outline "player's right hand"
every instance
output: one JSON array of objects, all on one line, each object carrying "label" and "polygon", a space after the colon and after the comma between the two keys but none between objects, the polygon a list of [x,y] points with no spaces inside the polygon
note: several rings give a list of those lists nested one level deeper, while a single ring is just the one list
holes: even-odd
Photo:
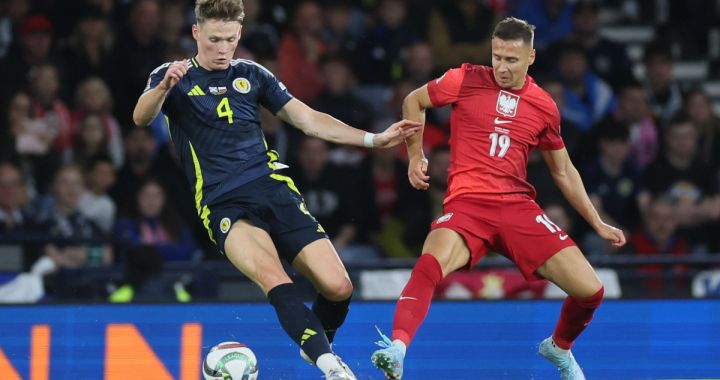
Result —
[{"label": "player's right hand", "polygon": [[408,176],[410,184],[416,189],[421,190],[427,190],[429,187],[429,177],[427,174],[428,164],[428,160],[424,157],[413,158],[411,157],[409,161],[408,170]]},{"label": "player's right hand", "polygon": [[626,243],[626,238],[622,230],[619,229],[603,222],[599,226],[595,227],[597,233],[604,239],[609,241],[613,247],[618,248],[624,246]]},{"label": "player's right hand", "polygon": [[162,81],[156,86],[161,89],[167,91],[173,88],[177,83],[187,72],[188,66],[187,61],[183,60],[184,61],[174,61],[168,68]]}]

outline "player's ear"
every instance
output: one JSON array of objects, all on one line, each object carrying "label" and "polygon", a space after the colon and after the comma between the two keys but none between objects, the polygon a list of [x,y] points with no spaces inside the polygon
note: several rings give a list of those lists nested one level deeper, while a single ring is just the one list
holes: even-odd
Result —
[{"label": "player's ear", "polygon": [[536,55],[536,51],[534,48],[530,50],[529,56],[528,65],[532,65],[534,63]]},{"label": "player's ear", "polygon": [[198,40],[199,28],[198,24],[193,24],[192,27],[192,33],[193,37],[196,41]]}]

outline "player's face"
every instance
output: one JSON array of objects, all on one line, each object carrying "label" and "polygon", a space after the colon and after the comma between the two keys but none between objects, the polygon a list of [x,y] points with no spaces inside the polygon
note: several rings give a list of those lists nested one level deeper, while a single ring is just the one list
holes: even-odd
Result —
[{"label": "player's face", "polygon": [[228,67],[233,56],[239,41],[241,29],[241,24],[236,21],[208,20],[199,24],[193,25],[192,31],[198,45],[198,59],[203,66],[207,69],[214,70],[223,70]]},{"label": "player's face", "polygon": [[533,64],[535,57],[535,51],[531,46],[520,39],[514,40],[503,40],[499,38],[492,38],[492,62],[494,78],[499,85],[504,88],[515,89],[520,89],[524,84],[529,65]]}]

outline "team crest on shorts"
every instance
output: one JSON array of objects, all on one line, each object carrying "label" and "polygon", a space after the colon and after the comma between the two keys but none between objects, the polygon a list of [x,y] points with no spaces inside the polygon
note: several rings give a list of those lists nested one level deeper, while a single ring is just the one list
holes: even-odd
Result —
[{"label": "team crest on shorts", "polygon": [[229,230],[231,226],[231,222],[229,218],[227,216],[220,221],[220,229],[222,233],[227,233]]},{"label": "team crest on shorts", "polygon": [[234,89],[239,92],[243,94],[247,94],[251,89],[251,85],[249,81],[245,78],[236,78],[232,83]]},{"label": "team crest on shorts", "polygon": [[447,213],[441,216],[436,220],[436,224],[441,224],[441,223],[449,221],[453,216],[454,215],[451,211],[450,213]]},{"label": "team crest on shorts", "polygon": [[496,111],[508,117],[514,117],[516,114],[517,108],[520,100],[520,96],[512,93],[501,90],[498,97],[496,105]]}]

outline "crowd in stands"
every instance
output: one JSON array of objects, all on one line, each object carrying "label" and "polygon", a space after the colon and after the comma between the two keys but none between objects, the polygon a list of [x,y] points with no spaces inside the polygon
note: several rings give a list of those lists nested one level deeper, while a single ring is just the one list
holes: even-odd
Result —
[{"label": "crowd in stands", "polygon": [[[401,117],[402,99],[411,91],[463,63],[490,64],[490,35],[496,22],[508,15],[524,18],[536,26],[537,61],[529,73],[555,99],[562,116],[562,135],[593,202],[605,220],[625,230],[631,244],[619,252],[595,236],[558,193],[537,151],[530,158],[528,176],[549,216],[571,234],[587,255],[651,255],[661,253],[680,255],[720,252],[720,118],[702,82],[679,81],[673,67],[683,57],[701,58],[708,29],[720,20],[716,2],[693,0],[670,2],[669,7],[704,10],[690,31],[671,20],[661,26],[652,17],[653,7],[634,13],[627,3],[646,8],[643,1],[604,1],[530,0],[245,0],[245,17],[236,58],[252,59],[274,72],[296,98],[355,127],[373,131]],[[121,266],[139,261],[131,255],[149,255],[163,262],[223,259],[197,218],[191,187],[183,178],[162,114],[147,128],[135,128],[130,115],[151,71],[165,62],[193,57],[195,46],[189,27],[194,21],[192,0],[0,0],[0,240],[22,244],[25,271],[41,260],[50,274],[80,268]],[[291,168],[286,170],[304,195],[308,209],[319,220],[344,258],[417,257],[431,221],[441,213],[449,162],[449,108],[428,110],[423,142],[429,159],[430,190],[416,191],[407,184],[405,147],[373,151],[330,144],[304,135],[264,110],[261,127],[269,144]],[[613,21],[652,26],[656,39],[644,45],[641,58],[631,59],[624,44],[602,36],[603,14],[612,9],[618,17]],[[720,70],[712,69],[704,80],[720,80]],[[664,271],[668,267],[644,266],[638,271]],[[51,297],[59,280],[47,284]],[[656,291],[664,284],[646,284]],[[670,271],[687,270],[679,265]]]}]

